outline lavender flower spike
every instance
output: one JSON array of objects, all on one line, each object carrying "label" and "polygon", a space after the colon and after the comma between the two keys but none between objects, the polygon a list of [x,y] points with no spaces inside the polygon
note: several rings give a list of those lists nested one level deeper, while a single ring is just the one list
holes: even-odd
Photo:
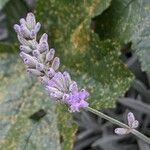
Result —
[{"label": "lavender flower spike", "polygon": [[76,82],[71,80],[69,73],[65,72],[64,73],[58,72],[58,71],[60,64],[60,59],[57,57],[55,57],[55,51],[53,48],[49,48],[48,41],[48,35],[45,33],[42,35],[39,41],[36,40],[37,34],[40,29],[41,26],[39,22],[37,24],[35,17],[33,13],[28,13],[26,19],[22,18],[21,20],[20,18],[20,25],[16,24],[15,23],[14,28],[17,34],[19,42],[21,43],[20,48],[20,56],[27,67],[27,71],[29,75],[36,76],[46,89],[48,92],[51,98],[55,99],[53,100],[58,100],[66,104],[70,107],[70,112],[77,112],[82,108],[88,107],[89,103],[85,101],[89,95],[89,93],[83,89],[79,90]]},{"label": "lavender flower spike", "polygon": [[84,108],[89,106],[88,102],[86,102],[86,100],[89,95],[89,94],[86,90],[82,89],[83,90],[78,90],[78,88],[76,82],[71,80],[69,82],[67,77],[66,79],[66,73],[70,80],[71,79],[69,73],[65,72],[62,74],[61,72],[57,72],[52,79],[48,81],[47,90],[49,93],[49,94],[53,99],[58,100],[66,104],[70,107],[70,112],[79,112],[80,108]]},{"label": "lavender flower spike", "polygon": [[[45,33],[42,35],[39,41],[36,40],[37,34],[40,29],[41,26],[39,22],[37,24],[35,17],[33,13],[28,13],[26,19],[22,18],[21,20],[20,18],[20,25],[16,24],[15,23],[14,28],[17,34],[19,42],[20,41],[21,44],[20,47],[20,56],[27,67],[27,73],[28,71],[29,75],[36,76],[40,78],[41,78],[46,75],[47,76],[51,78],[52,77],[54,76],[57,71],[59,67],[60,61],[58,57],[54,57],[55,53],[55,50],[52,48],[49,49],[48,40],[48,35]],[[50,76],[48,75],[49,73],[49,68],[54,71],[52,72]]]}]

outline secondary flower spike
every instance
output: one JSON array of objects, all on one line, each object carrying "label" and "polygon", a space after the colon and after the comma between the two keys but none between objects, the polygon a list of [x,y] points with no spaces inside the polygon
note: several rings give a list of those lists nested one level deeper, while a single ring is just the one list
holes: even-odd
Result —
[{"label": "secondary flower spike", "polygon": [[134,114],[131,112],[129,112],[127,116],[128,124],[128,125],[130,128],[131,129],[121,128],[117,128],[115,129],[115,133],[119,135],[122,135],[130,133],[131,130],[137,128],[139,126],[139,122],[136,120],[135,119]]},{"label": "secondary flower spike", "polygon": [[60,64],[60,59],[57,57],[55,57],[55,51],[53,48],[49,48],[48,41],[48,35],[45,33],[42,35],[39,41],[35,38],[37,38],[37,33],[39,32],[41,25],[38,21],[36,24],[36,20],[35,17],[33,13],[28,13],[26,19],[22,18],[20,20],[20,24],[15,24],[14,26],[14,30],[16,31],[19,42],[21,43],[20,48],[20,56],[27,67],[27,71],[29,75],[36,76],[40,79],[40,81],[48,92],[49,96],[54,100],[56,100],[62,102],[66,104],[70,107],[70,112],[74,112],[78,111],[82,108],[88,107],[89,103],[85,100],[89,97],[89,94],[85,89],[79,90],[76,82],[72,80],[69,73],[67,72],[62,73],[58,71]]}]

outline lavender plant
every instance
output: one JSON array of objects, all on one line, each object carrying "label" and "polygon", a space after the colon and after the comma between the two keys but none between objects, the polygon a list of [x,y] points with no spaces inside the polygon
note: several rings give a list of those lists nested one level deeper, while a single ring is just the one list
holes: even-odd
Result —
[{"label": "lavender plant", "polygon": [[49,48],[48,39],[48,35],[45,33],[42,35],[39,41],[37,39],[37,33],[39,32],[41,25],[39,22],[36,23],[35,17],[33,13],[28,13],[26,19],[22,18],[21,20],[20,18],[20,25],[16,24],[15,23],[14,28],[17,34],[18,38],[18,39],[22,45],[20,47],[20,56],[27,67],[27,71],[29,75],[36,76],[43,85],[46,90],[48,94],[53,100],[61,102],[69,106],[69,111],[72,112],[79,112],[81,108],[82,108],[91,112],[113,123],[118,125],[123,128],[119,128],[115,129],[115,133],[120,135],[125,134],[131,133],[135,135],[146,142],[150,144],[150,139],[141,133],[134,129],[137,128],[139,123],[131,112],[128,115],[128,125],[122,123],[117,120],[106,115],[90,107],[89,106],[89,102],[88,104],[87,99],[89,96],[89,92],[84,89],[79,90],[76,82],[72,80],[69,73],[65,71],[63,73],[58,70],[60,65],[60,61],[59,58],[54,56],[55,55],[55,51],[53,48]]},{"label": "lavender plant", "polygon": [[36,23],[34,14],[30,13],[28,13],[26,19],[26,21],[24,18],[20,19],[20,25],[15,24],[14,27],[18,37],[18,39],[22,45],[20,47],[21,53],[20,51],[20,56],[23,60],[27,67],[27,72],[31,75],[37,76],[48,92],[49,96],[54,99],[65,103],[66,104],[70,106],[70,111],[72,112],[79,111],[80,108],[84,108],[88,106],[88,102],[85,101],[89,95],[89,94],[85,89],[79,90],[76,82],[72,80],[68,72],[64,72],[62,73],[58,71],[59,65],[60,65],[60,61],[58,57],[54,57],[55,51],[53,48],[49,49],[48,40],[48,36],[45,32],[38,42],[36,38],[41,26],[39,22]]}]

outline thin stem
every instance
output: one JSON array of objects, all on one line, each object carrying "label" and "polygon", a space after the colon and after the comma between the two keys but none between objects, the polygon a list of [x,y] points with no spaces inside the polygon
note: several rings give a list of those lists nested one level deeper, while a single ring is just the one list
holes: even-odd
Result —
[{"label": "thin stem", "polygon": [[132,129],[131,132],[133,134],[139,138],[140,139],[144,141],[148,144],[150,144],[150,138],[146,136],[140,132],[134,129]]},{"label": "thin stem", "polygon": [[132,129],[127,125],[109,116],[105,114],[90,107],[86,107],[88,108],[84,108],[87,110],[105,119],[111,122],[112,123],[117,125],[123,128],[129,129],[130,131],[130,133],[134,134],[136,136],[147,143],[150,144],[150,138],[149,138],[138,131],[134,129]]}]

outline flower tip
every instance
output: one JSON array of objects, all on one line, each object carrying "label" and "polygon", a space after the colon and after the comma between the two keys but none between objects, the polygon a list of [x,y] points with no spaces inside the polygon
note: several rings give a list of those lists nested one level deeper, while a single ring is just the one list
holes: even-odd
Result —
[{"label": "flower tip", "polygon": [[128,114],[129,117],[133,116],[133,114],[134,113],[130,112]]},{"label": "flower tip", "polygon": [[22,50],[19,55],[20,55],[21,59],[22,57],[23,59],[25,54]]},{"label": "flower tip", "polygon": [[28,12],[27,15],[28,16],[34,17],[35,16],[32,12]]},{"label": "flower tip", "polygon": [[129,132],[129,130],[125,128],[117,128],[113,131],[117,134],[120,135],[128,134]]},{"label": "flower tip", "polygon": [[134,128],[134,129],[138,127],[139,125],[139,121],[135,120],[132,124],[132,128]]},{"label": "flower tip", "polygon": [[45,41],[47,42],[48,38],[48,34],[46,33],[45,33],[41,36],[40,42],[41,44],[44,40]]},{"label": "flower tip", "polygon": [[14,24],[13,28],[15,29],[18,28],[19,25],[18,24]]},{"label": "flower tip", "polygon": [[39,31],[41,27],[41,25],[38,21],[35,26],[35,31],[36,33],[39,32]]},{"label": "flower tip", "polygon": [[20,30],[20,26],[18,24],[14,24],[13,29],[14,27],[15,32],[18,34]]}]

